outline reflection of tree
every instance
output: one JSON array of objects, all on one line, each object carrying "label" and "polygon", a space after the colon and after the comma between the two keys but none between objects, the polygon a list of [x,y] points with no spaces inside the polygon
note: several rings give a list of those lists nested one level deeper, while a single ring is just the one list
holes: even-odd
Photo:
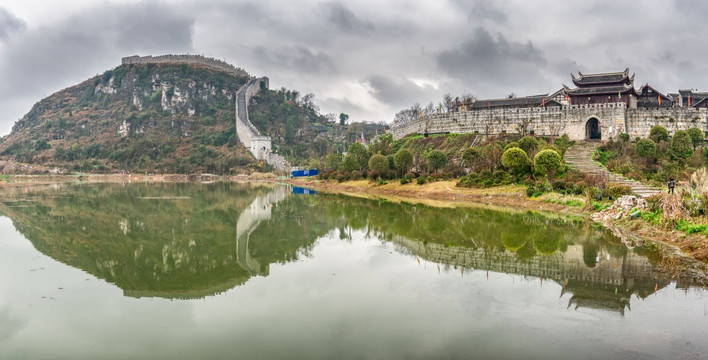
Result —
[{"label": "reflection of tree", "polygon": [[520,249],[526,244],[528,239],[521,234],[514,234],[510,232],[504,232],[501,236],[501,241],[503,245],[506,249],[510,251],[515,252]]},{"label": "reflection of tree", "polygon": [[560,249],[560,245],[561,239],[558,233],[550,230],[544,234],[538,234],[537,232],[533,238],[533,246],[536,251],[541,254],[546,255],[551,255],[556,252]]}]

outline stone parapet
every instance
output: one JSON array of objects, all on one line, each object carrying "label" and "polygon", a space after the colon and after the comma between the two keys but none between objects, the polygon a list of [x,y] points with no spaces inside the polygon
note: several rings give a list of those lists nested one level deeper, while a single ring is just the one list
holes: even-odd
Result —
[{"label": "stone parapet", "polygon": [[224,61],[212,58],[209,58],[198,55],[178,55],[142,56],[136,55],[122,58],[122,65],[141,64],[147,64],[151,63],[156,64],[195,64],[205,66],[217,70],[226,72],[239,77],[251,77],[245,70],[236,67]]},{"label": "stone parapet", "polygon": [[678,130],[685,130],[694,126],[704,131],[708,130],[708,111],[704,109],[682,108],[629,108],[623,103],[606,103],[608,104],[574,105],[561,107],[504,109],[485,109],[434,114],[423,116],[407,123],[394,125],[390,131],[397,140],[409,134],[460,133],[474,133],[494,135],[505,133],[533,133],[537,135],[552,136],[567,134],[573,140],[583,140],[588,138],[588,124],[591,119],[596,119],[603,140],[616,139],[620,133],[626,132],[632,137],[647,137],[652,126],[657,125],[664,126],[672,134]]}]

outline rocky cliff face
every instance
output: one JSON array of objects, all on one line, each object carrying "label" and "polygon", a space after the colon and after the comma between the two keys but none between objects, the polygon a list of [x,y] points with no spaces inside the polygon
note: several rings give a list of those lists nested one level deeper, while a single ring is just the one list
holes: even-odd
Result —
[{"label": "rocky cliff face", "polygon": [[108,172],[124,171],[188,173],[203,172],[226,173],[241,169],[260,166],[237,140],[234,125],[234,94],[248,79],[195,64],[141,64],[137,65],[122,65],[77,85],[58,92],[40,101],[14,126],[12,131],[0,144],[0,155],[3,159],[28,163],[62,167],[77,171]]}]

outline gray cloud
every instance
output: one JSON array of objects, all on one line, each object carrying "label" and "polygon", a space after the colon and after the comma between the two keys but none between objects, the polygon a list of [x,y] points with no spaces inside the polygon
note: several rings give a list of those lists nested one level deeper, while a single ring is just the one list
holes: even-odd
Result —
[{"label": "gray cloud", "polygon": [[482,28],[477,28],[469,39],[456,48],[440,52],[436,58],[440,69],[452,77],[461,79],[489,81],[509,81],[534,68],[543,67],[548,63],[540,51],[530,41],[525,44],[507,41],[501,34],[494,36]]},{"label": "gray cloud", "polygon": [[364,21],[360,19],[349,9],[340,3],[328,3],[322,5],[327,15],[327,20],[341,31],[355,33],[364,33],[371,32],[374,28],[373,24],[368,21]]},{"label": "gray cloud", "polygon": [[402,108],[410,106],[413,102],[426,103],[437,100],[437,90],[433,87],[429,85],[419,86],[412,81],[404,78],[395,78],[384,75],[371,75],[365,81],[372,90],[372,95],[380,101],[393,107]]},{"label": "gray cloud", "polygon": [[256,46],[253,50],[253,54],[256,60],[272,67],[287,68],[300,72],[311,74],[320,74],[324,75],[331,74],[335,74],[337,71],[333,61],[327,54],[321,51],[314,52],[303,46],[281,47],[274,48],[262,46]]},{"label": "gray cloud", "polygon": [[14,15],[5,9],[0,6],[0,40],[4,40],[8,38],[11,33],[18,32],[24,30],[26,26],[24,21],[18,18]]},{"label": "gray cloud", "polygon": [[341,0],[255,1],[184,0],[177,3],[152,1],[114,0],[92,3],[91,8],[77,0],[57,0],[48,5],[62,10],[55,14],[34,12],[21,0],[5,0],[0,11],[0,106],[4,110],[0,133],[6,133],[17,118],[43,97],[117,65],[121,57],[134,54],[195,53],[221,58],[256,75],[269,76],[273,88],[285,87],[313,93],[323,112],[348,112],[352,120],[390,121],[397,111],[416,102],[438,101],[446,91],[458,95],[470,92],[481,98],[503,96],[511,92],[523,95],[551,92],[570,82],[569,72],[619,71],[627,67],[637,74],[637,84],[647,82],[664,92],[690,87],[708,91],[708,64],[700,60],[708,57],[708,48],[700,46],[708,25],[701,17],[708,4],[700,0],[668,0],[660,6],[640,6],[635,3],[600,0],[589,2],[450,0],[445,2],[368,0],[347,3]]},{"label": "gray cloud", "polygon": [[[64,87],[73,85],[119,64],[121,57],[136,54],[188,53],[192,51],[192,36],[194,19],[183,15],[164,4],[156,2],[142,2],[129,5],[110,5],[106,8],[89,8],[49,27],[41,27],[23,32],[8,40],[0,62],[0,70],[3,80],[0,84],[0,107],[16,108],[19,101],[26,113],[33,103]],[[0,130],[7,130],[22,113],[12,118],[0,118]],[[27,103],[28,93],[33,100]]]}]

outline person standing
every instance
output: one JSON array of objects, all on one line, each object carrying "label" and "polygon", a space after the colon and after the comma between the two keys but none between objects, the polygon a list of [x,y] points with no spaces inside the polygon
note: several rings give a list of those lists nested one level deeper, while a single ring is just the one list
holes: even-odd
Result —
[{"label": "person standing", "polygon": [[670,176],[670,177],[667,183],[668,188],[668,192],[669,194],[673,194],[674,192],[675,184],[675,180],[673,176]]}]

